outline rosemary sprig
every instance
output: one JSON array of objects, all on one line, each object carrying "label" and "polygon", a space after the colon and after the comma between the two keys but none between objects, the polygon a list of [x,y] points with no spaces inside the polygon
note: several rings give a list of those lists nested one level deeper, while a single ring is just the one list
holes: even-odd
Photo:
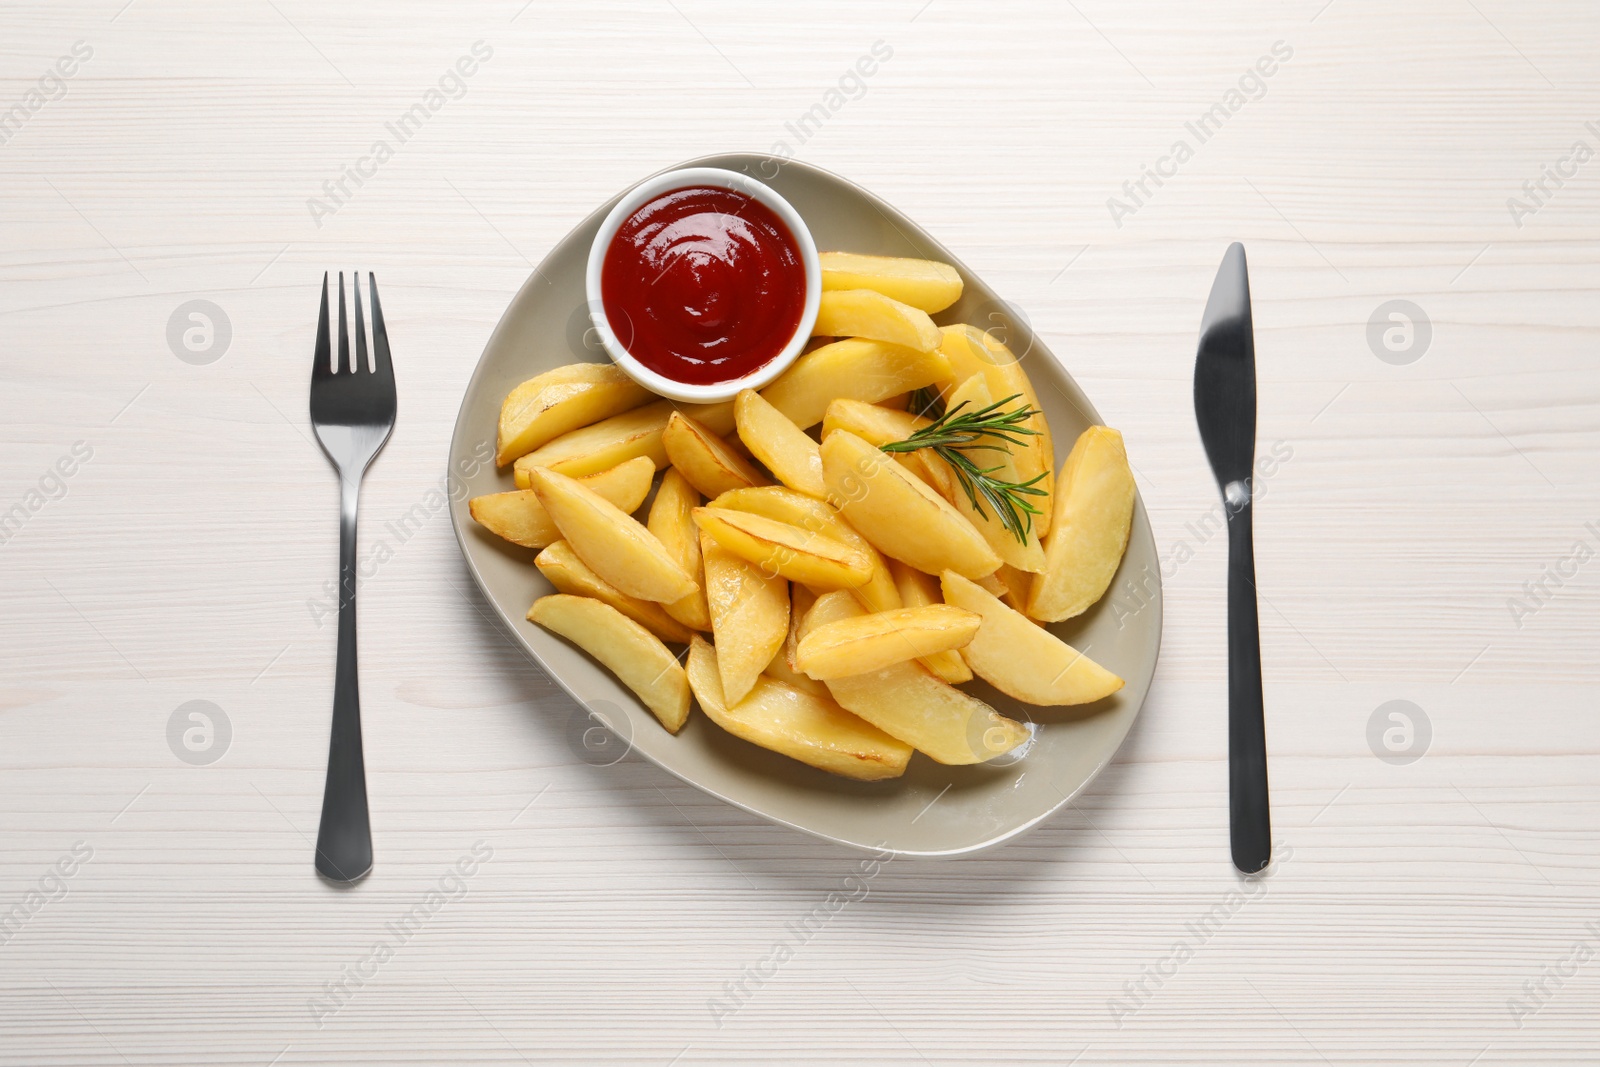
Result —
[{"label": "rosemary sprig", "polygon": [[1026,544],[1034,516],[1043,514],[1028,498],[1048,495],[1035,484],[1046,476],[1042,473],[1025,482],[1012,482],[994,476],[1004,465],[980,468],[968,453],[983,450],[1011,453],[1013,447],[1027,444],[1026,438],[1039,432],[1023,424],[1039,411],[1023,404],[1010,411],[1002,409],[1022,395],[1014,394],[980,409],[965,412],[966,400],[941,415],[937,420],[900,441],[880,445],[882,451],[893,453],[909,452],[922,448],[931,448],[949,464],[977,514],[985,519],[984,502],[993,508],[1002,526]]},{"label": "rosemary sprig", "polygon": [[912,414],[933,419],[941,418],[944,413],[944,402],[939,390],[930,386],[911,391],[907,408]]}]

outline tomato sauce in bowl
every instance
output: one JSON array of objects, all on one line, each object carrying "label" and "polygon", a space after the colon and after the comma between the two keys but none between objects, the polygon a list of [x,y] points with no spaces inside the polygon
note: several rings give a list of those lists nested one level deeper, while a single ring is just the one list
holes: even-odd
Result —
[{"label": "tomato sauce in bowl", "polygon": [[693,384],[715,384],[742,378],[773,361],[784,349],[800,324],[806,293],[805,272],[797,242],[781,219],[769,208],[743,193],[724,188],[692,187],[667,191],[639,208],[619,228],[605,253],[601,277],[602,301],[615,336],[642,365],[667,378]]},{"label": "tomato sauce in bowl", "polygon": [[622,368],[647,388],[675,399],[695,401],[726,399],[742,388],[756,388],[778,375],[798,354],[814,324],[821,278],[815,247],[802,219],[774,190],[744,175],[707,168],[668,172],[642,183],[617,202],[596,236],[589,263],[589,306],[607,350]]}]

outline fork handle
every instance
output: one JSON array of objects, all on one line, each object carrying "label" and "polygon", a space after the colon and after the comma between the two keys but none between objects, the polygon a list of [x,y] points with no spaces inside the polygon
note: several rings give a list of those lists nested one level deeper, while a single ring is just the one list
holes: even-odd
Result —
[{"label": "fork handle", "polygon": [[357,656],[356,599],[357,567],[357,515],[360,473],[353,478],[341,475],[339,620],[337,660],[330,746],[315,863],[320,874],[334,881],[353,882],[371,870],[372,853],[361,727]]},{"label": "fork handle", "polygon": [[1253,550],[1252,512],[1249,491],[1245,486],[1242,503],[1225,502],[1229,540],[1228,591],[1229,706],[1230,832],[1233,863],[1243,873],[1254,873],[1264,869],[1271,857],[1270,819],[1257,599]]}]

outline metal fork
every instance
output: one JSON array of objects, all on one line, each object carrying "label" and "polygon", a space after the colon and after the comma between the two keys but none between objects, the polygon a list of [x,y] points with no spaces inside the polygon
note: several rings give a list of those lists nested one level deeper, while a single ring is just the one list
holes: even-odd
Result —
[{"label": "metal fork", "polygon": [[333,881],[353,882],[371,870],[372,853],[360,718],[356,632],[357,512],[360,484],[368,465],[390,436],[396,417],[396,393],[387,334],[374,277],[369,274],[373,326],[372,363],[370,371],[358,271],[353,274],[356,361],[351,362],[343,274],[339,273],[338,362],[332,363],[329,326],[328,274],[324,278],[310,397],[310,416],[318,441],[340,475],[340,582],[338,644],[332,727],[324,797],[315,860],[316,870]]}]

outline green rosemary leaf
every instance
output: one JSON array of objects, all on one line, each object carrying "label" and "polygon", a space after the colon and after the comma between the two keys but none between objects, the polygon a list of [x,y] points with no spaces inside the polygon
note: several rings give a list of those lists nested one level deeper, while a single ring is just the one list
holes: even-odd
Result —
[{"label": "green rosemary leaf", "polygon": [[900,441],[880,445],[882,452],[900,453],[929,447],[949,464],[978,517],[987,519],[986,502],[1003,526],[1025,544],[1031,530],[1032,517],[1043,513],[1026,498],[1047,495],[1036,483],[1046,476],[1042,473],[1025,482],[1011,482],[994,476],[1000,465],[980,469],[968,453],[980,451],[997,451],[1009,454],[1014,446],[1026,445],[1026,438],[1039,432],[1023,424],[1039,411],[1023,404],[1010,411],[1004,408],[1022,395],[1014,394],[977,410],[965,411],[965,401],[942,413],[934,422]]},{"label": "green rosemary leaf", "polygon": [[942,418],[944,414],[944,401],[938,390],[930,385],[913,391],[910,395],[907,410],[912,414],[932,419]]}]

